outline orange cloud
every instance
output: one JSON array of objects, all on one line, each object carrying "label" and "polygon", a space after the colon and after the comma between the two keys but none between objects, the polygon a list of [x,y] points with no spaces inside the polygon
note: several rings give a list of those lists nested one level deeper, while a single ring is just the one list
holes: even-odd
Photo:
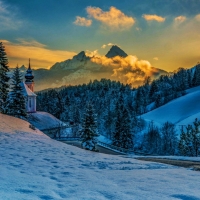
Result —
[{"label": "orange cloud", "polygon": [[184,22],[186,19],[186,17],[184,16],[179,16],[175,18],[174,19],[175,22],[180,23]]},{"label": "orange cloud", "polygon": [[199,21],[200,21],[200,14],[197,14],[195,17],[196,20]]},{"label": "orange cloud", "polygon": [[[100,47],[103,48],[107,48],[105,47],[110,46],[117,45],[117,44],[109,43],[108,44],[104,44]],[[118,46],[119,46],[120,45],[118,45]]]},{"label": "orange cloud", "polygon": [[74,24],[81,26],[86,26],[87,27],[91,26],[92,22],[92,20],[84,18],[85,17],[76,16],[76,21],[75,19]]},{"label": "orange cloud", "polygon": [[99,55],[98,54],[98,50],[90,51],[91,50],[86,50],[86,56],[91,57]]},{"label": "orange cloud", "polygon": [[61,61],[66,60],[73,57],[73,56],[77,53],[68,51],[52,50],[48,49],[46,46],[33,40],[32,41],[28,41],[21,39],[18,41],[22,41],[18,44],[9,42],[10,41],[4,40],[2,41],[5,47],[9,62],[9,66],[13,68],[14,66],[15,68],[17,64],[20,66],[27,63],[29,58],[31,58],[33,68],[48,68],[50,67],[57,62]]},{"label": "orange cloud", "polygon": [[164,22],[165,20],[165,18],[157,15],[149,15],[145,14],[141,16],[147,21],[151,21]]},{"label": "orange cloud", "polygon": [[150,76],[157,73],[158,71],[157,69],[152,67],[149,61],[144,60],[140,60],[135,56],[130,55],[124,58],[117,56],[113,58],[108,58],[104,56],[91,58],[91,61],[100,65],[104,65],[104,70],[111,70],[113,71],[112,76],[114,79],[119,80],[124,83],[131,84],[136,84],[132,86],[135,86],[141,83],[145,80],[146,76]]},{"label": "orange cloud", "polygon": [[158,57],[154,57],[153,59],[157,61],[159,60]]},{"label": "orange cloud", "polygon": [[101,48],[106,48],[107,45],[105,44],[103,44]]},{"label": "orange cloud", "polygon": [[112,29],[116,29],[123,30],[128,29],[134,25],[135,21],[133,17],[130,17],[126,15],[118,9],[112,6],[108,12],[104,11],[101,9],[97,7],[88,7],[86,8],[87,12],[88,13],[90,17],[92,17],[97,20],[104,24]]}]

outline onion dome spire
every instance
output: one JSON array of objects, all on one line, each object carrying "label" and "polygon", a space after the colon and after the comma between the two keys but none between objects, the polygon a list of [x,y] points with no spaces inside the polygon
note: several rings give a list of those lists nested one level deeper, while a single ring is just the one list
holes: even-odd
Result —
[{"label": "onion dome spire", "polygon": [[26,81],[25,79],[25,83],[29,83],[27,82],[31,83],[29,82],[35,82],[33,81],[34,77],[32,73],[30,62],[30,57],[29,59],[29,66],[26,72],[25,77]]}]

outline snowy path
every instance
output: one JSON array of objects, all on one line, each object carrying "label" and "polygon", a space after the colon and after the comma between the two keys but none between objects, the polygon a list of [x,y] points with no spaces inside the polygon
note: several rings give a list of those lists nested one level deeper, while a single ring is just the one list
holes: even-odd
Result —
[{"label": "snowy path", "polygon": [[182,160],[178,160],[166,158],[162,158],[150,157],[139,157],[136,159],[146,161],[150,161],[162,163],[178,166],[194,169],[198,171],[200,171],[200,162],[198,161],[194,161]]},{"label": "snowy path", "polygon": [[[99,150],[99,153],[101,153],[113,155],[125,155],[123,154],[122,154],[113,150],[109,149],[106,148],[101,146],[97,145],[97,149]],[[64,143],[78,147],[82,149],[81,144],[81,142],[75,141],[63,141],[63,143]]]}]

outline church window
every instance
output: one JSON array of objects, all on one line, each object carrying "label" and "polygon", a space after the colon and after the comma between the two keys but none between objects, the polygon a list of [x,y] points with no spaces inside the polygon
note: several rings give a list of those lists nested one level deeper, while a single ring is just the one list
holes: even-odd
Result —
[{"label": "church window", "polygon": [[29,106],[31,109],[31,99],[29,99]]}]

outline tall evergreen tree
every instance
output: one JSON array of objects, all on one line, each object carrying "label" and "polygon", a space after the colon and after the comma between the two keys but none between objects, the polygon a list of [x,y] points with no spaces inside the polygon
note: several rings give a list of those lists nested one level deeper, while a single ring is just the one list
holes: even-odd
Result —
[{"label": "tall evergreen tree", "polygon": [[18,69],[18,65],[14,70],[12,78],[10,97],[10,109],[9,114],[16,117],[21,118],[26,118],[27,114],[26,113],[26,109],[25,98],[23,94],[23,89],[21,83],[22,83],[22,79],[19,68]]},{"label": "tall evergreen tree", "polygon": [[188,69],[187,72],[187,76],[189,88],[193,87],[192,86],[192,74],[191,69]]},{"label": "tall evergreen tree", "polygon": [[194,76],[193,77],[192,82],[193,86],[197,86],[200,85],[200,63],[198,63],[195,68]]},{"label": "tall evergreen tree", "polygon": [[9,73],[8,61],[7,56],[5,50],[5,48],[2,42],[0,42],[0,112],[5,114],[8,113],[9,107],[9,77],[7,73],[8,71]]},{"label": "tall evergreen tree", "polygon": [[123,101],[122,95],[121,94],[117,103],[116,110],[117,119],[116,117],[116,121],[115,130],[113,137],[113,145],[117,146],[122,148],[129,149],[133,148],[133,136],[130,129],[130,124],[131,122],[130,117],[128,111],[125,107]]},{"label": "tall evergreen tree", "polygon": [[154,125],[153,121],[151,121],[149,125],[147,134],[145,134],[144,143],[144,149],[149,153],[158,153],[156,154],[160,153],[161,145],[161,139],[158,127]]},{"label": "tall evergreen tree", "polygon": [[162,151],[164,155],[174,155],[176,150],[177,144],[177,137],[176,133],[175,126],[174,124],[169,122],[165,122],[161,128],[162,138]]},{"label": "tall evergreen tree", "polygon": [[200,124],[200,120],[199,122],[198,119],[194,119],[196,120],[193,123],[193,127],[192,125],[188,125],[186,128],[186,133],[183,129],[181,132],[181,134],[179,144],[179,151],[181,155],[194,156],[198,156],[200,152],[200,132],[199,128]]},{"label": "tall evergreen tree", "polygon": [[149,99],[150,97],[151,101],[154,101],[155,99],[155,95],[158,91],[159,89],[157,83],[157,81],[153,81],[151,85],[149,93]]},{"label": "tall evergreen tree", "polygon": [[86,108],[86,109],[83,121],[81,133],[82,145],[82,147],[88,150],[95,151],[96,151],[96,142],[97,144],[96,137],[98,136],[97,127],[96,116],[92,105],[90,104],[88,104]]}]

